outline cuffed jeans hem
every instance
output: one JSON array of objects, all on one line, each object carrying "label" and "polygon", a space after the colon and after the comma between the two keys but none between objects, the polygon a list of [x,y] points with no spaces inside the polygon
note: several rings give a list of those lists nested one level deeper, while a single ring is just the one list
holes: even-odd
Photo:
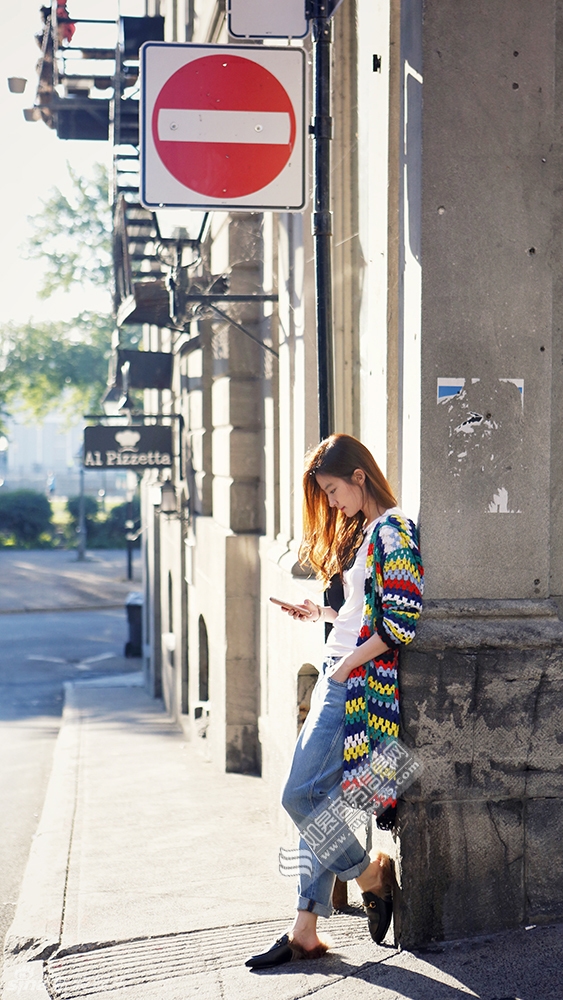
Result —
[{"label": "cuffed jeans hem", "polygon": [[299,895],[298,897],[296,909],[311,912],[321,917],[329,918],[333,912],[333,907],[314,901],[303,896]]},{"label": "cuffed jeans hem", "polygon": [[346,882],[355,879],[365,871],[371,862],[370,856],[366,853],[365,857],[362,861],[345,871],[336,873],[337,877],[340,881]]}]

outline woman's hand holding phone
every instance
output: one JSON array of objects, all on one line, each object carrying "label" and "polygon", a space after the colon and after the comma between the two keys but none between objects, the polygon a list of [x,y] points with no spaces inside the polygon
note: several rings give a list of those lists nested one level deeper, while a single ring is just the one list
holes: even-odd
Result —
[{"label": "woman's hand holding phone", "polygon": [[296,620],[303,621],[309,621],[314,622],[319,620],[322,615],[322,611],[318,605],[307,599],[301,604],[295,605],[270,596],[270,601],[277,605],[291,617]]}]

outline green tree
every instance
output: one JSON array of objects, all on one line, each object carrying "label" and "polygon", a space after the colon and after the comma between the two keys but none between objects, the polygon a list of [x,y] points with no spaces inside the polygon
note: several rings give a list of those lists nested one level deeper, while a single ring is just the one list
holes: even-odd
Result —
[{"label": "green tree", "polygon": [[[26,406],[37,419],[56,406],[62,406],[72,413],[98,410],[107,379],[107,367],[114,324],[111,315],[84,312],[70,321],[13,323],[0,325],[0,432],[3,428],[2,423],[18,404]],[[46,269],[40,295],[45,298],[60,290],[68,290],[76,283],[107,287],[109,293],[112,281],[111,212],[109,205],[107,170],[100,164],[95,164],[90,177],[81,177],[67,164],[72,183],[72,192],[68,197],[55,187],[43,204],[41,212],[30,220],[34,231],[27,247],[27,256],[44,261]],[[140,338],[140,327],[128,327],[123,346],[135,346]]]},{"label": "green tree", "polygon": [[42,211],[29,219],[33,233],[26,247],[27,257],[44,261],[46,268],[43,284],[39,292],[40,297],[46,298],[61,289],[68,291],[76,282],[111,288],[112,276],[112,218],[108,195],[108,179],[106,167],[95,163],[91,177],[81,177],[67,164],[73,187],[69,198],[55,187],[44,201]]},{"label": "green tree", "polygon": [[0,419],[7,416],[16,405],[24,404],[37,419],[43,418],[48,410],[56,406],[67,408],[69,412],[90,412],[97,409],[107,381],[107,361],[110,353],[113,324],[111,317],[82,312],[75,320],[38,323],[31,320],[23,325],[10,323],[0,326]]}]

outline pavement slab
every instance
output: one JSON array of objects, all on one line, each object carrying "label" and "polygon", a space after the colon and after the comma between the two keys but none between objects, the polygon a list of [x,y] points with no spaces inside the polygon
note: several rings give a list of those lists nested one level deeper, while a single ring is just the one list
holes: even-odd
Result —
[{"label": "pavement slab", "polygon": [[[62,948],[122,938],[124,923],[133,937],[200,929],[226,921],[268,919],[277,904],[290,914],[294,888],[277,874],[278,838],[268,822],[266,793],[260,778],[242,775],[226,775],[190,751],[188,743],[157,701],[149,699],[143,689],[115,688],[108,700],[107,691],[74,685],[67,695],[67,719],[73,713],[75,731],[80,733],[81,770],[66,891],[65,916],[61,942]],[[245,887],[241,894],[240,869],[246,870]]]},{"label": "pavement slab", "polygon": [[205,759],[140,685],[141,675],[67,684],[65,710],[46,801],[5,951],[4,1000],[77,1000],[91,996],[95,1000],[294,1000],[316,995],[328,1000],[482,1000],[563,1000],[563,927],[536,927],[469,941],[438,944],[417,955],[386,944],[377,948],[369,938],[363,911],[353,907],[323,923],[333,940],[331,951],[319,961],[290,963],[271,970],[249,971],[243,964],[249,955],[264,949],[286,929],[292,917],[295,886],[278,872],[279,834],[269,819],[267,790],[259,777],[223,773]]}]

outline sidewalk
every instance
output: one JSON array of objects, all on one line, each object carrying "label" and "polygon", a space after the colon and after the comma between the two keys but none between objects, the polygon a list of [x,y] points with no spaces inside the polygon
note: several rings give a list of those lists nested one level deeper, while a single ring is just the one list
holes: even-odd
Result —
[{"label": "sidewalk", "polygon": [[515,997],[521,1000],[563,1000],[563,935],[561,926],[519,931],[469,942],[440,945],[420,956],[374,945],[368,937],[364,915],[338,914],[329,920],[334,949],[324,959],[309,963],[299,962],[254,974],[243,966],[247,955],[267,947],[286,927],[292,915],[294,885],[277,872],[279,836],[268,820],[263,783],[259,778],[222,773],[204,760],[140,686],[140,675],[68,685],[65,713],[40,826],[34,840],[13,925],[6,938],[4,1000],[93,998],[99,1000],[293,1000],[314,994],[325,1000],[461,1000],[472,995],[487,1000]]}]

